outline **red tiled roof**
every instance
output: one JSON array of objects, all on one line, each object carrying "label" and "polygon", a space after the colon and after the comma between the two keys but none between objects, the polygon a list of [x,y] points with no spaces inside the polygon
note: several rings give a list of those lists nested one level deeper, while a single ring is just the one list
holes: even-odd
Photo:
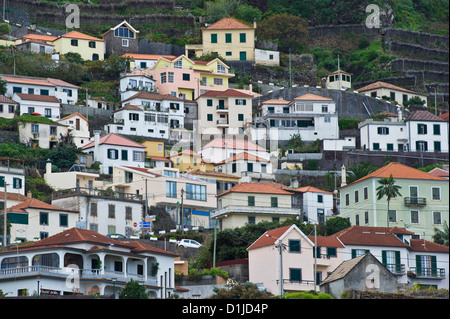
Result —
[{"label": "red tiled roof", "polygon": [[214,165],[220,165],[229,162],[234,162],[239,160],[254,161],[265,162],[269,162],[269,161],[263,158],[256,156],[253,155],[246,152],[241,152],[227,159],[217,163]]},{"label": "red tiled roof", "polygon": [[182,101],[182,100],[169,94],[163,95],[154,93],[150,93],[145,91],[140,91],[140,92],[120,102],[122,103],[137,98],[143,99],[162,100],[171,100]]},{"label": "red tiled roof", "polygon": [[6,75],[1,75],[0,77],[4,80],[8,82],[15,83],[27,84],[36,85],[49,86],[54,87],[55,85],[42,78],[34,78],[22,77]]},{"label": "red tiled roof", "polygon": [[234,139],[228,139],[216,138],[203,147],[202,150],[205,149],[212,147],[213,148],[219,148],[226,149],[224,148],[233,149],[239,149],[251,151],[263,151],[267,152],[267,150],[249,141],[240,140]]},{"label": "red tiled roof", "polygon": [[446,121],[444,119],[429,112],[427,111],[419,110],[414,112],[405,119],[405,123],[407,121],[425,121],[442,122]]},{"label": "red tiled roof", "polygon": [[202,156],[193,151],[189,149],[186,149],[176,154],[170,155],[169,158],[171,157],[183,155],[193,156],[197,157],[201,157]]},{"label": "red tiled roof", "polygon": [[[27,201],[29,198],[19,193],[15,193],[7,192],[7,201]],[[0,201],[4,201],[5,194],[4,192],[0,192]]]},{"label": "red tiled roof", "polygon": [[[332,247],[343,248],[344,246],[338,239],[330,236],[317,236],[317,246],[320,247]],[[307,236],[313,243],[315,242],[315,238],[312,234],[312,236]]]},{"label": "red tiled roof", "polygon": [[18,103],[8,98],[4,95],[0,95],[0,103],[16,104],[18,104]]},{"label": "red tiled roof", "polygon": [[245,193],[252,193],[269,194],[292,195],[292,193],[275,186],[273,184],[269,183],[239,183],[223,193],[219,195],[216,196],[218,197],[232,192]]},{"label": "red tiled roof", "polygon": [[74,112],[76,113],[73,113],[65,117],[58,120],[57,121],[57,122],[71,118],[75,116],[79,116],[80,117],[86,121],[88,122],[88,119],[80,113],[78,112]]},{"label": "red tiled roof", "polygon": [[332,237],[339,238],[341,242],[345,245],[357,245],[380,246],[405,247],[409,246],[396,237],[394,234],[404,234],[413,235],[414,233],[410,232],[403,228],[393,227],[381,227],[359,226],[352,226],[330,236]]},{"label": "red tiled roof", "polygon": [[255,29],[233,18],[223,18],[217,22],[207,27],[206,29],[210,30],[215,29],[219,30],[230,29]]},{"label": "red tiled roof", "polygon": [[294,100],[298,100],[313,101],[333,101],[333,99],[321,96],[320,96],[313,94],[309,93],[295,98]]},{"label": "red tiled roof", "polygon": [[304,186],[306,187],[301,187],[294,190],[294,191],[307,192],[325,193],[326,194],[333,194],[332,192],[328,192],[317,188],[312,186]]},{"label": "red tiled roof", "polygon": [[176,58],[176,56],[170,55],[164,55],[146,54],[128,53],[126,53],[121,56],[123,57],[127,57],[135,59],[150,60],[157,60],[162,57],[171,59]]},{"label": "red tiled roof", "polygon": [[80,87],[75,85],[59,79],[51,78],[47,78],[47,81],[50,83],[55,85],[56,86],[62,86],[76,88],[80,88]]},{"label": "red tiled roof", "polygon": [[388,163],[389,164],[354,182],[350,184],[352,184],[371,178],[385,178],[391,175],[397,179],[415,179],[428,180],[449,181],[440,177],[434,176],[426,172],[395,162]]},{"label": "red tiled roof", "polygon": [[218,171],[212,171],[210,170],[202,171],[199,169],[195,170],[191,170],[187,172],[188,174],[204,176],[211,176],[218,177],[229,178],[233,179],[238,180],[241,178],[239,177],[234,175],[228,174]]},{"label": "red tiled roof", "polygon": [[78,212],[70,210],[63,209],[46,203],[34,198],[32,198],[24,201],[23,202],[9,208],[8,211],[15,212],[26,212],[25,209],[30,208],[42,209],[49,210],[64,211],[78,213]]},{"label": "red tiled roof", "polygon": [[197,98],[197,99],[201,97],[241,97],[252,98],[252,96],[248,94],[241,92],[237,90],[231,89],[226,89],[228,90],[220,91],[213,91],[215,90],[208,91],[203,94]]},{"label": "red tiled roof", "polygon": [[24,36],[23,35],[22,39],[35,39],[39,40],[52,42],[58,38],[59,37],[54,36],[38,34],[28,34]]},{"label": "red tiled roof", "polygon": [[380,88],[386,88],[415,94],[420,95],[424,95],[426,94],[421,94],[392,84],[380,81],[378,81],[373,83],[372,83],[357,90],[358,92],[362,92],[379,89]]},{"label": "red tiled roof", "polygon": [[449,112],[445,113],[438,116],[446,121],[449,121]]},{"label": "red tiled roof", "polygon": [[436,176],[444,178],[446,177],[447,179],[449,176],[449,171],[443,170],[445,169],[438,168],[434,168],[434,169],[428,172],[430,174],[434,176]]},{"label": "red tiled roof", "polygon": [[251,245],[246,249],[249,250],[254,249],[266,246],[273,245],[277,240],[279,238],[291,227],[291,225],[287,225],[289,226],[286,226],[266,231],[262,236],[261,236]]},{"label": "red tiled roof", "polygon": [[[142,145],[129,139],[119,135],[112,133],[107,134],[107,135],[100,138],[99,145],[105,144],[132,147],[140,148],[144,148],[146,147]],[[95,146],[95,142],[94,141],[90,143],[81,148],[84,149],[90,148]]]},{"label": "red tiled roof", "polygon": [[128,104],[128,105],[125,106],[111,112],[114,113],[119,112],[125,110],[142,111],[143,111],[143,109],[138,107],[139,106],[136,106]]},{"label": "red tiled roof", "polygon": [[411,239],[410,242],[411,249],[414,251],[425,252],[438,252],[449,253],[449,248],[450,247],[439,244],[421,239]]},{"label": "red tiled roof", "polygon": [[64,37],[65,38],[71,38],[78,39],[95,41],[99,41],[104,42],[105,40],[94,37],[77,31],[73,31],[69,32],[60,36],[60,38]]},{"label": "red tiled roof", "polygon": [[51,44],[50,44],[46,42],[40,40],[34,39],[31,39],[27,40],[27,41],[16,44],[16,46],[18,46],[30,43],[35,43],[44,45],[53,46],[55,45]]},{"label": "red tiled roof", "polygon": [[174,253],[161,249],[155,247],[147,244],[145,244],[139,241],[125,241],[124,243],[128,246],[134,248],[131,250],[135,253],[144,252],[149,251],[153,253],[168,255],[177,256],[181,256],[178,254]]},{"label": "red tiled roof", "polygon": [[266,101],[265,101],[260,104],[289,104],[290,102],[283,99],[271,99]]},{"label": "red tiled roof", "polygon": [[19,93],[15,93],[23,100],[36,101],[43,102],[60,103],[60,102],[56,97],[52,96],[40,95],[29,94]]}]

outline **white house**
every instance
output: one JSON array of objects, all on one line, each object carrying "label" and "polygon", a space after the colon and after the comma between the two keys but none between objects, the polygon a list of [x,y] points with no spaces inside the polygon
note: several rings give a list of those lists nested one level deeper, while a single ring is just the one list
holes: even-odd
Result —
[{"label": "white house", "polygon": [[19,159],[0,157],[0,191],[5,192],[6,189],[7,194],[12,193],[18,194],[25,195],[25,169],[23,166],[23,161]]},{"label": "white house", "polygon": [[50,120],[46,123],[38,122],[20,122],[23,123],[19,125],[19,141],[31,147],[36,146],[45,149],[51,149],[56,146],[67,136],[69,131],[67,126],[58,123]]},{"label": "white house", "polygon": [[342,70],[337,70],[327,75],[326,80],[326,87],[329,89],[340,90],[344,90],[349,89],[352,87],[351,80],[352,74]]},{"label": "white house", "polygon": [[20,104],[20,114],[30,114],[44,116],[50,119],[56,120],[60,118],[60,103],[58,99],[54,96],[50,96],[29,94],[19,93],[15,93],[12,98],[15,101]]},{"label": "white house", "polygon": [[271,162],[267,159],[252,155],[246,152],[241,152],[226,159],[220,162],[215,164],[214,170],[228,174],[234,175],[243,178],[241,181],[246,182],[266,180],[275,180],[273,173],[272,166]]},{"label": "white house", "polygon": [[100,138],[100,131],[94,131],[94,141],[82,147],[82,151],[86,153],[92,153],[94,156],[94,161],[101,163],[100,166],[100,174],[112,174],[114,165],[125,165],[135,167],[144,167],[145,161],[145,146],[126,138],[116,134],[110,133]]},{"label": "white house", "polygon": [[124,74],[120,79],[119,86],[119,91],[121,98],[121,100],[125,100],[133,96],[137,93],[142,90],[149,92],[155,91],[155,82],[152,76],[144,74],[138,70],[131,73]]},{"label": "white house", "polygon": [[73,113],[61,119],[57,120],[57,122],[68,127],[69,133],[71,136],[74,144],[79,148],[84,146],[89,143],[90,139],[89,127],[89,123],[87,118],[78,112]]},{"label": "white house", "polygon": [[331,216],[333,212],[333,193],[329,192],[310,186],[304,186],[293,190],[297,193],[301,193],[299,203],[301,207],[302,213],[308,220],[314,223],[324,224],[326,222],[327,218]]},{"label": "white house", "polygon": [[99,174],[91,173],[86,172],[85,166],[79,165],[73,165],[69,171],[63,172],[52,172],[52,164],[49,159],[46,163],[46,170],[44,175],[44,179],[49,186],[56,190],[59,190],[75,188],[82,188],[93,189],[95,179],[99,177]]},{"label": "white house", "polygon": [[[1,74],[0,78],[6,81],[7,90],[6,95],[7,97],[12,98],[15,93],[49,96],[54,96],[60,103],[67,104],[76,104],[78,99],[78,91],[79,87],[68,82],[53,78],[32,77],[6,74]],[[21,112],[22,115],[25,112]]]},{"label": "white house", "polygon": [[77,227],[95,231],[105,236],[109,234],[120,234],[127,237],[139,235],[140,232],[139,223],[143,221],[144,205],[143,197],[134,193],[128,193],[107,189],[103,190],[89,188],[78,187],[76,188],[60,189],[53,194],[51,205],[65,209],[79,212],[77,223]]},{"label": "white house", "polygon": [[175,271],[174,260],[178,255],[137,241],[125,242],[116,240],[103,236],[96,232],[77,228],[71,228],[63,232],[39,241],[16,247],[10,250],[0,252],[0,282],[3,292],[9,292],[8,297],[15,297],[23,295],[59,295],[88,294],[97,293],[101,295],[113,295],[115,300],[123,287],[132,279],[138,281],[152,298],[167,298],[172,294],[175,288]]},{"label": "white house", "polygon": [[46,43],[46,42],[35,39],[30,39],[23,42],[19,43],[16,44],[16,48],[20,50],[23,50],[29,52],[38,53],[53,54],[54,50],[54,45],[50,43]]},{"label": "white house", "polygon": [[114,112],[113,117],[113,123],[106,125],[105,130],[110,133],[115,133],[168,139],[170,134],[170,129],[175,129],[184,128],[184,101],[176,97],[169,95],[161,95],[144,91],[140,91],[131,97],[122,101],[122,107]]},{"label": "white house", "polygon": [[449,250],[447,246],[440,245],[423,239],[416,239],[420,236],[403,228],[393,227],[352,226],[330,236],[330,237],[337,238],[344,244],[344,260],[348,260],[362,255],[369,252],[387,267],[397,278],[399,283],[403,284],[416,282],[423,286],[431,286],[437,288],[448,289],[449,286],[447,278],[449,269]]},{"label": "white house", "polygon": [[441,152],[448,152],[448,145],[449,123],[438,116],[434,115],[427,111],[416,111],[403,120],[400,108],[398,115],[387,113],[388,116],[382,120],[368,119],[358,124],[361,138],[361,147],[363,150],[402,151]]},{"label": "white house", "polygon": [[21,242],[47,238],[75,226],[78,219],[78,212],[59,208],[41,201],[34,198],[32,198],[11,207],[7,211],[7,216],[11,225],[10,230],[11,242],[17,241]]},{"label": "white house", "polygon": [[427,95],[423,94],[410,90],[388,83],[380,81],[378,81],[357,89],[358,92],[375,98],[384,98],[403,106],[404,102],[405,102],[414,97],[418,97],[424,102],[424,106],[427,106]]},{"label": "white house", "polygon": [[131,59],[131,63],[130,67],[131,71],[135,70],[136,69],[152,69],[161,57],[167,58],[170,59],[176,58],[176,56],[168,55],[143,54],[133,53],[127,53],[123,55],[122,56],[122,57]]},{"label": "white house", "polygon": [[416,111],[405,119],[406,126],[406,130],[408,134],[409,143],[411,151],[426,152],[449,152],[449,122],[427,111]]},{"label": "white house", "polygon": [[266,160],[270,160],[270,155],[268,151],[264,148],[250,141],[242,139],[238,136],[232,136],[234,137],[219,138],[215,138],[208,143],[197,152],[202,155],[202,158],[206,161],[214,163],[219,163],[235,155],[240,153],[245,152],[252,155]]},{"label": "white house", "polygon": [[19,104],[16,102],[8,98],[4,95],[0,95],[0,117],[4,118],[11,119],[15,117],[16,113],[19,109]]},{"label": "white house", "polygon": [[274,99],[263,102],[259,107],[259,114],[255,119],[255,123],[252,128],[252,139],[255,141],[262,139],[267,139],[266,136],[270,136],[270,140],[287,141],[295,134],[299,134],[303,141],[314,141],[318,139],[339,139],[338,119],[335,101],[330,98],[320,96],[312,94],[306,94],[290,101],[286,101],[281,99]]}]

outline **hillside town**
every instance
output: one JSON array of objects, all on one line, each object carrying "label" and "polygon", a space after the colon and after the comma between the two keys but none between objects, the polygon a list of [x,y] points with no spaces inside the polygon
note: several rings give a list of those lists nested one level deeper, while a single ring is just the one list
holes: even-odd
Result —
[{"label": "hillside town", "polygon": [[[272,43],[261,44],[257,31],[263,23],[254,19],[250,22],[229,16],[201,25],[198,39],[174,50],[172,45],[143,45],[139,25],[129,18],[108,27],[99,37],[80,28],[54,30],[47,26],[22,26],[5,19],[1,22],[9,32],[0,32],[0,138],[0,298],[76,298],[82,296],[122,299],[137,291],[135,299],[221,299],[237,285],[253,292],[252,298],[298,298],[302,293],[338,299],[356,299],[368,293],[401,294],[406,298],[449,298],[449,121],[448,92],[439,92],[424,82],[414,87],[393,77],[380,76],[363,80],[343,67],[339,54],[325,73],[323,66],[313,82],[292,77],[292,63],[304,63],[309,71],[319,69],[318,55],[295,55]],[[48,62],[56,66],[55,72],[26,72],[24,67],[46,68]],[[447,60],[436,62],[448,67],[448,35],[438,37],[446,46]],[[449,84],[435,80],[439,89]]]}]

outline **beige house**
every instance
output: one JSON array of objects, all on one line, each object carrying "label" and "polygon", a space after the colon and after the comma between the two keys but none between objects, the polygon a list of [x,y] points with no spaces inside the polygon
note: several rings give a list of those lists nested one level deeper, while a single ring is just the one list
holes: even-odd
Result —
[{"label": "beige house", "polygon": [[211,217],[218,220],[221,229],[231,229],[249,224],[256,224],[263,221],[284,221],[290,218],[294,218],[300,215],[300,209],[296,209],[292,208],[292,193],[269,183],[239,183],[230,189],[217,196],[218,208],[212,213]]},{"label": "beige house", "polygon": [[52,167],[51,161],[47,161],[46,166],[46,171],[44,175],[44,179],[48,185],[57,190],[77,188],[93,189],[95,179],[99,177],[99,174],[89,173],[84,169],[84,166],[73,166],[69,171],[65,172],[52,172]]},{"label": "beige house", "polygon": [[397,102],[398,104],[403,106],[403,103],[412,98],[417,96],[424,102],[424,106],[427,106],[427,95],[416,92],[388,83],[380,81],[376,82],[368,85],[358,89],[357,92],[376,98],[386,98],[393,102]]},{"label": "beige house", "polygon": [[76,31],[72,31],[67,33],[60,36],[52,42],[54,45],[54,50],[61,54],[65,54],[71,52],[80,54],[83,60],[88,60],[95,61],[104,59],[105,51],[105,41],[101,39]]},{"label": "beige house", "polygon": [[204,135],[213,134],[211,135],[222,134],[243,134],[245,129],[252,123],[252,96],[233,89],[229,89],[225,91],[209,91],[203,94],[196,99],[198,106],[198,114],[197,131]]},{"label": "beige house", "polygon": [[[255,283],[262,284],[270,292],[275,295],[280,295],[289,292],[294,292],[315,290],[319,292],[319,283],[324,279],[337,267],[343,262],[343,251],[344,245],[336,238],[316,236],[307,236],[295,225],[291,225],[267,231],[252,244],[247,248],[249,263],[249,281]],[[285,245],[286,249],[283,250],[280,259],[279,245]],[[317,258],[315,258],[314,249],[317,253]],[[316,272],[314,265],[316,262]]]},{"label": "beige house", "polygon": [[187,57],[200,56],[205,53],[209,53],[213,52],[218,54],[227,60],[232,61],[255,61],[255,36],[256,26],[249,26],[232,18],[224,18],[205,28],[201,29],[202,39],[202,44],[198,45],[186,45],[185,49],[185,53]]},{"label": "beige house", "polygon": [[342,70],[337,70],[327,75],[326,80],[326,86],[328,89],[343,90],[350,89],[352,86],[351,82],[352,74]]},{"label": "beige house", "polygon": [[48,120],[48,123],[30,122],[22,122],[19,126],[19,141],[22,143],[32,147],[38,147],[46,149],[50,149],[57,146],[58,143],[62,141],[64,137],[68,135],[68,127],[59,123]]},{"label": "beige house", "polygon": [[111,181],[97,186],[100,188],[106,188],[110,187],[116,191],[141,195],[148,202],[148,206],[161,206],[165,208],[177,225],[185,226],[198,226],[209,228],[210,215],[210,211],[216,208],[216,184],[191,177],[188,175],[181,175],[178,169],[164,167],[151,169],[118,165],[114,169]]}]

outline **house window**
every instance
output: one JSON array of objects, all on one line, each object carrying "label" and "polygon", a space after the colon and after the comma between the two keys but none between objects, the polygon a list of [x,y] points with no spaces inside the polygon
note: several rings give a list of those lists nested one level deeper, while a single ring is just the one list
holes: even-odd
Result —
[{"label": "house window", "polygon": [[40,225],[49,225],[49,217],[47,212],[40,212],[39,215],[39,221]]},{"label": "house window", "polygon": [[145,152],[139,151],[133,151],[133,161],[142,162],[146,161],[145,160]]},{"label": "house window", "polygon": [[217,43],[217,34],[213,33],[212,35],[211,33],[211,43]]},{"label": "house window", "polygon": [[364,187],[363,191],[364,193],[364,200],[368,200],[368,187]]},{"label": "house window", "polygon": [[134,32],[129,29],[125,27],[120,27],[116,29],[114,35],[117,37],[121,37],[134,38]]},{"label": "house window", "polygon": [[322,113],[328,113],[328,106],[326,105],[322,105]]},{"label": "house window", "polygon": [[128,220],[132,220],[132,207],[127,206],[125,209],[125,219]]},{"label": "house window", "polygon": [[230,33],[226,33],[225,36],[225,43],[231,43],[232,41],[232,34]]},{"label": "house window", "polygon": [[222,64],[218,63],[217,66],[217,72],[220,73],[226,73],[226,69]]},{"label": "house window", "polygon": [[240,43],[245,43],[246,41],[246,33],[240,33]]},{"label": "house window", "polygon": [[121,156],[122,160],[127,161],[128,159],[128,151],[126,150],[122,150],[121,152]]},{"label": "house window", "polygon": [[440,188],[438,187],[432,187],[432,199],[435,200],[439,200],[441,199],[440,192]]},{"label": "house window", "polygon": [[359,201],[359,192],[357,189],[354,193],[355,201],[355,203],[358,203]]},{"label": "house window", "polygon": [[59,215],[60,225],[58,226],[63,227],[68,227],[68,214],[61,214]]},{"label": "house window", "polygon": [[440,125],[438,124],[433,124],[433,135],[440,135]]},{"label": "house window", "polygon": [[377,97],[377,92],[375,91],[376,92],[372,92],[371,91],[370,96],[373,98]]},{"label": "house window", "polygon": [[122,39],[122,46],[125,47],[129,47],[129,40],[127,39]]},{"label": "house window", "polygon": [[92,55],[92,61],[98,61],[99,59],[99,55],[95,53]]},{"label": "house window", "polygon": [[302,269],[300,268],[289,268],[289,278],[290,282],[301,282],[302,280]]},{"label": "house window", "polygon": [[397,221],[396,216],[396,210],[389,210],[388,214],[388,218],[389,222],[395,222]]},{"label": "house window", "polygon": [[108,149],[107,154],[108,159],[118,159],[118,150],[114,149]]},{"label": "house window", "polygon": [[392,143],[387,143],[387,151],[393,151],[394,149],[394,147]]},{"label": "house window", "polygon": [[244,114],[238,114],[238,121],[244,121]]},{"label": "house window", "polygon": [[108,207],[108,218],[113,218],[114,220],[115,216],[115,205],[111,204],[109,204]]},{"label": "house window", "polygon": [[41,96],[42,95],[48,96],[49,94],[49,90],[47,89],[41,89],[40,92]]},{"label": "house window", "polygon": [[216,85],[221,85],[219,86],[223,85],[223,79],[221,78],[214,78],[213,82],[215,86]]},{"label": "house window", "polygon": [[425,135],[427,134],[427,125],[425,124],[417,124],[417,131],[418,133],[416,134]]},{"label": "house window", "polygon": [[256,224],[256,218],[253,216],[248,216],[248,224]]},{"label": "house window", "polygon": [[14,176],[13,181],[13,189],[21,189],[22,187],[22,179],[20,178],[15,178]]},{"label": "house window", "polygon": [[226,56],[231,56],[232,54],[232,52],[231,51],[227,51],[226,54]]},{"label": "house window", "polygon": [[240,54],[240,59],[241,61],[245,61],[247,60],[246,56],[246,52],[245,51],[241,51]]},{"label": "house window", "polygon": [[248,196],[248,206],[250,207],[254,207],[255,205],[255,196]]},{"label": "house window", "polygon": [[411,210],[413,211],[410,211],[410,222],[416,224],[420,223],[419,222],[419,211],[415,210]]},{"label": "house window", "polygon": [[74,46],[78,46],[78,40],[74,39],[71,39],[71,45]]},{"label": "house window", "polygon": [[380,150],[380,144],[378,143],[373,143],[373,150]]},{"label": "house window", "polygon": [[166,78],[167,76],[166,72],[162,73],[160,75],[160,83],[162,84],[167,82]]},{"label": "house window", "polygon": [[323,203],[323,195],[319,194],[317,196],[317,202],[319,203]]},{"label": "house window", "polygon": [[204,185],[200,185],[187,183],[186,186],[186,199],[196,200],[201,201],[206,201],[206,186]]},{"label": "house window", "polygon": [[271,197],[271,207],[278,207],[278,198],[276,197]]},{"label": "house window", "polygon": [[174,68],[182,69],[183,67],[183,61],[181,58],[174,63]]},{"label": "house window", "polygon": [[50,135],[52,136],[56,136],[57,134],[57,127],[53,126],[51,126],[50,129]]},{"label": "house window", "polygon": [[441,150],[441,142],[439,141],[435,141],[433,142],[434,144],[434,151],[436,152],[440,152]]},{"label": "house window", "polygon": [[183,81],[190,81],[190,74],[186,73],[183,73],[182,77]]},{"label": "house window", "polygon": [[89,41],[89,47],[92,48],[96,48],[96,44],[95,41]]},{"label": "house window", "polygon": [[426,141],[416,141],[416,151],[418,151],[423,152],[428,151],[428,142]]},{"label": "house window", "polygon": [[247,163],[247,171],[249,172],[253,172],[253,163]]},{"label": "house window", "polygon": [[347,206],[348,206],[350,202],[350,197],[348,196],[351,196],[347,193],[345,196],[346,207]]},{"label": "house window", "polygon": [[369,224],[369,212],[367,211],[364,213],[365,217],[365,224]]},{"label": "house window", "polygon": [[378,127],[377,130],[378,134],[381,135],[388,135],[389,133],[389,128],[387,127]]},{"label": "house window", "polygon": [[246,100],[244,99],[235,99],[235,105],[246,105]]},{"label": "house window", "polygon": [[207,114],[207,121],[213,121],[213,114]]},{"label": "house window", "polygon": [[441,225],[440,224],[442,223],[441,212],[433,212],[433,224]]},{"label": "house window", "polygon": [[168,83],[174,83],[174,72],[168,72]]},{"label": "house window", "polygon": [[92,202],[90,208],[90,215],[94,217],[98,216],[97,208],[97,204],[96,202]]},{"label": "house window", "polygon": [[296,239],[290,239],[288,242],[289,252],[300,253],[301,251],[301,241]]},{"label": "house window", "polygon": [[391,101],[395,101],[395,92],[392,92],[391,90],[390,95],[390,99]]},{"label": "house window", "polygon": [[139,121],[139,114],[135,113],[129,113],[129,120],[134,121]]},{"label": "house window", "polygon": [[168,181],[166,181],[166,197],[175,198],[176,198],[176,182]]}]

